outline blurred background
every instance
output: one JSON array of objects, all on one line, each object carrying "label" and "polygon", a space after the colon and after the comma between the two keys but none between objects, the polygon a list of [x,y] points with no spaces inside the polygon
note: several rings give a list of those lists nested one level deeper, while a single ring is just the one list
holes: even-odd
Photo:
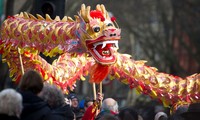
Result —
[{"label": "blurred background", "polygon": [[[34,14],[40,13],[38,14],[44,15],[44,13],[48,13],[53,18],[57,15],[61,17],[68,16],[74,17],[80,9],[81,4],[84,3],[94,9],[97,4],[104,4],[107,10],[115,17],[118,24],[122,30],[122,37],[119,43],[119,52],[132,55],[132,58],[136,60],[148,60],[147,65],[158,68],[159,72],[163,72],[182,77],[185,77],[192,74],[200,72],[200,6],[200,0],[0,0],[0,25],[6,17],[25,11]],[[110,81],[106,79],[103,83],[103,91],[106,97],[113,97],[120,103],[120,107],[129,106],[135,106],[144,116],[153,114],[157,111],[164,110],[168,111],[168,109],[163,107],[161,103],[155,100],[150,99],[148,96],[140,95],[134,90],[116,80]],[[9,77],[9,71],[6,63],[0,62],[0,90],[7,87],[14,87],[14,85]],[[79,95],[80,99],[84,96],[92,96],[92,85],[87,81],[77,81],[77,86],[74,92],[75,92]],[[51,58],[45,57],[46,60],[51,63],[55,58]]]}]

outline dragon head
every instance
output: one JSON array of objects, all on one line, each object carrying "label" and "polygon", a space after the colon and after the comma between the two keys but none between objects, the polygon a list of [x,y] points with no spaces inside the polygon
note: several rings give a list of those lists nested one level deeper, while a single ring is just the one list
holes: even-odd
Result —
[{"label": "dragon head", "polygon": [[116,57],[114,53],[117,51],[118,45],[118,40],[120,40],[120,35],[121,31],[119,28],[115,27],[115,24],[113,23],[116,23],[114,19],[109,17],[108,13],[105,8],[104,5],[98,5],[96,6],[96,10],[90,10],[90,6],[85,7],[85,6],[86,5],[82,4],[80,12],[79,11],[80,24],[79,28],[78,33],[81,39],[82,44],[84,45],[89,52],[97,62],[103,65],[107,65],[115,63],[116,59]]}]

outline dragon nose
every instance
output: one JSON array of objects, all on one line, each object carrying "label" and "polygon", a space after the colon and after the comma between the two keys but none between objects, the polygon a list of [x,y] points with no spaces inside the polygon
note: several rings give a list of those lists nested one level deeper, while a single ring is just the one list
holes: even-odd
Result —
[{"label": "dragon nose", "polygon": [[112,34],[110,34],[110,37],[115,36],[116,36],[116,33]]},{"label": "dragon nose", "polygon": [[111,37],[116,37],[120,36],[120,30],[116,29],[107,29],[105,32],[106,36]]}]

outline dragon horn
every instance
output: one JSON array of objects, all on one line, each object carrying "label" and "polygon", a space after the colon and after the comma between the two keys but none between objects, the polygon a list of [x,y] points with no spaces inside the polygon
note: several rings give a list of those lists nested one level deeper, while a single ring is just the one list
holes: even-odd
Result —
[{"label": "dragon horn", "polygon": [[107,11],[106,10],[104,5],[102,4],[100,5],[102,13],[105,15]]},{"label": "dragon horn", "polygon": [[96,5],[96,10],[99,11],[103,12],[102,11],[102,10],[99,4]]},{"label": "dragon horn", "polygon": [[106,9],[105,8],[105,7],[102,3],[101,6],[100,6],[102,10],[102,14],[103,13],[105,18],[110,19],[110,17]]},{"label": "dragon horn", "polygon": [[104,17],[110,19],[110,18],[106,9],[105,10],[105,6],[102,4],[101,5],[97,4],[96,9],[96,10],[101,11]]},{"label": "dragon horn", "polygon": [[89,22],[90,18],[91,20],[90,14],[87,13],[90,13],[90,6],[89,6],[86,8],[85,4],[82,4],[81,6],[80,15],[84,20],[85,22]]},{"label": "dragon horn", "polygon": [[89,6],[88,5],[86,11],[86,15],[88,19],[89,22],[91,20],[90,13],[90,11],[91,7]]},{"label": "dragon horn", "polygon": [[103,13],[105,18],[110,19],[110,18],[106,9],[105,8],[105,7],[102,3],[101,5],[102,13]]},{"label": "dragon horn", "polygon": [[96,10],[101,11],[101,8],[99,4],[96,5]]},{"label": "dragon horn", "polygon": [[82,4],[81,7],[80,13],[82,16],[83,18],[85,15],[85,4]]}]

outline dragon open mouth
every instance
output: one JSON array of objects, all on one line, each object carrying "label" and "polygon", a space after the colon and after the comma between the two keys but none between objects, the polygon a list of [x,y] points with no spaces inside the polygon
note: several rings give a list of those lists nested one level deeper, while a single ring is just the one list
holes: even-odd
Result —
[{"label": "dragon open mouth", "polygon": [[118,50],[118,40],[106,40],[108,41],[104,41],[93,43],[90,44],[89,47],[88,46],[90,52],[97,62],[101,63],[102,64],[111,64],[115,62],[116,61],[116,57],[114,55],[114,50],[115,52],[117,48]]},{"label": "dragon open mouth", "polygon": [[106,41],[102,42],[99,42],[92,45],[94,46],[93,50],[98,57],[102,59],[109,60],[111,60],[113,56],[112,55],[112,49],[115,48],[113,47],[118,48],[118,41]]}]

